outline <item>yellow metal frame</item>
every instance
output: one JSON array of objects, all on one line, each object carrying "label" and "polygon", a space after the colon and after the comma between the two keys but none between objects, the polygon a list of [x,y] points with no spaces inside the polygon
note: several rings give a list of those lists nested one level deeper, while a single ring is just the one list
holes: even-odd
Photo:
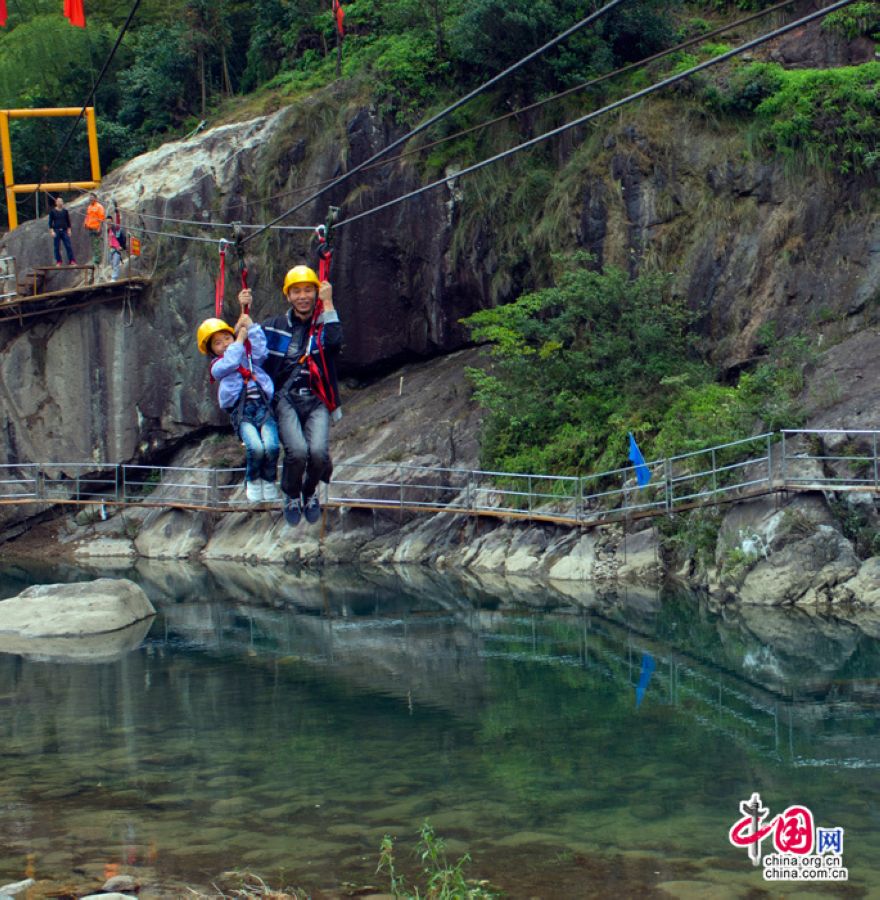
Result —
[{"label": "yellow metal frame", "polygon": [[[95,114],[94,107],[76,107],[72,108],[45,108],[0,110],[0,153],[2,157],[8,216],[9,230],[15,229],[18,225],[15,195],[38,191],[55,191],[81,189],[87,190],[97,188],[101,182]],[[75,116],[85,113],[92,180],[80,181],[31,184],[18,184],[14,182],[9,122],[9,118],[29,118]]]}]

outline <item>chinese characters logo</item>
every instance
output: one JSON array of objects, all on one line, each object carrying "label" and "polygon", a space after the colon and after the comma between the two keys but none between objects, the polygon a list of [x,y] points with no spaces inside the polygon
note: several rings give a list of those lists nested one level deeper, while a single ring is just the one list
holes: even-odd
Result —
[{"label": "chinese characters logo", "polygon": [[[729,840],[734,847],[746,848],[753,865],[758,866],[763,862],[765,880],[848,880],[848,870],[842,866],[843,839],[844,828],[815,827],[812,812],[805,806],[793,805],[769,819],[770,809],[763,805],[760,795],[755,791],[748,800],[740,801],[741,817],[729,829]],[[764,840],[772,840],[776,853],[763,857],[763,844]]]}]

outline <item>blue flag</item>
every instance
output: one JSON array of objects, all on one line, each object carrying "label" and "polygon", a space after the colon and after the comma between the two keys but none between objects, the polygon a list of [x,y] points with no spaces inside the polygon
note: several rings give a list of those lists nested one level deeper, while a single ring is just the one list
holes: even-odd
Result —
[{"label": "blue flag", "polygon": [[645,651],[642,658],[640,677],[636,690],[636,709],[640,706],[656,666],[654,658],[651,654]]},{"label": "blue flag", "polygon": [[629,435],[629,459],[633,464],[635,468],[637,482],[640,487],[645,486],[651,480],[651,473],[638,446],[631,432]]}]

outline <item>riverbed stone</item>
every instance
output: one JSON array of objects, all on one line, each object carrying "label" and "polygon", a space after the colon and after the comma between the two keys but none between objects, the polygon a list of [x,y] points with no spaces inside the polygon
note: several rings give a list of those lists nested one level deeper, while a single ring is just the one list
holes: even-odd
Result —
[{"label": "riverbed stone", "polygon": [[596,559],[597,535],[593,532],[586,532],[575,538],[576,542],[569,548],[567,553],[559,558],[551,565],[547,574],[550,579],[562,581],[579,580],[586,580],[591,578]]},{"label": "riverbed stone", "polygon": [[118,892],[122,893],[125,892],[137,891],[140,882],[131,875],[121,874],[110,878],[103,884],[102,891],[107,893]]},{"label": "riverbed stone", "polygon": [[118,558],[128,561],[133,560],[138,554],[132,541],[126,538],[101,537],[95,540],[84,542],[77,545],[74,550],[74,555],[79,559],[87,560],[92,559]]},{"label": "riverbed stone", "polygon": [[10,883],[0,886],[0,896],[15,897],[26,893],[30,888],[34,886],[35,881],[32,877],[27,879]]},{"label": "riverbed stone", "polygon": [[880,557],[875,556],[863,561],[858,571],[854,577],[835,586],[832,592],[833,601],[856,603],[867,606],[880,607]]},{"label": "riverbed stone", "polygon": [[67,584],[50,584],[31,586],[15,597],[0,602],[0,633],[13,634],[29,638],[83,636],[116,631],[154,616],[155,610],[143,590],[129,579],[100,578],[93,581]]},{"label": "riverbed stone", "polygon": [[146,516],[134,543],[137,553],[141,556],[149,558],[186,558],[194,556],[204,547],[208,539],[208,529],[206,516],[201,513],[176,509],[158,510],[153,510]]},{"label": "riverbed stone", "polygon": [[616,554],[617,574],[618,579],[636,583],[657,584],[662,577],[662,566],[660,561],[659,542],[656,532],[652,527],[633,534],[626,534]]},{"label": "riverbed stone", "polygon": [[768,604],[772,605],[789,603],[812,604],[830,601],[833,597],[832,589],[855,576],[861,567],[851,544],[839,531],[828,525],[818,525],[814,534],[785,546],[777,553],[771,553],[766,559],[762,559],[747,573],[738,593],[739,602],[750,604]]}]

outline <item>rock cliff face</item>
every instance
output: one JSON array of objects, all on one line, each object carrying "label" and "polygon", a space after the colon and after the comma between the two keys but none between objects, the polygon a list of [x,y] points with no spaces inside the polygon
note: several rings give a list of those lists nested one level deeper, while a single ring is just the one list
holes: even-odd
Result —
[{"label": "rock cliff face", "polygon": [[[118,201],[131,232],[142,235],[144,253],[133,269],[152,278],[152,288],[130,311],[115,303],[0,326],[0,424],[5,435],[0,460],[91,459],[97,463],[154,456],[199,427],[221,424],[192,335],[199,320],[211,314],[220,237],[232,237],[230,228],[197,228],[181,221],[266,223],[303,197],[303,193],[373,154],[396,136],[393,128],[369,109],[351,107],[339,96],[329,94],[254,120],[216,128],[191,139],[167,144],[124,165],[106,179],[101,196]],[[655,263],[676,274],[678,290],[703,312],[702,329],[719,363],[734,368],[755,356],[762,324],[781,335],[800,332],[807,323],[839,340],[876,322],[880,271],[880,222],[875,213],[876,186],[807,172],[797,175],[744,154],[741,136],[678,117],[658,99],[651,115],[615,122],[562,199],[567,209],[555,249],[582,246],[594,252],[598,261],[631,268]],[[522,237],[511,243],[509,222],[492,222],[463,183],[442,187],[338,230],[333,277],[347,338],[343,361],[347,374],[362,377],[411,359],[449,353],[465,345],[461,317],[494,301],[510,299],[539,278],[528,270],[535,242]],[[415,162],[385,163],[332,190],[281,224],[305,227],[323,221],[328,204],[341,205],[344,217],[394,198],[422,183]],[[309,231],[270,230],[245,246],[257,318],[284,309],[278,286],[286,268],[309,254]],[[20,269],[51,260],[45,221],[25,224],[3,240],[2,249],[16,257]],[[82,199],[71,204],[78,255],[86,256]],[[577,162],[578,142],[569,134],[559,147],[565,165]],[[233,316],[237,267],[232,253],[225,314]],[[52,287],[76,280],[72,273],[52,273]],[[172,233],[201,237],[200,242],[165,236]],[[470,210],[466,229],[460,221],[463,205]],[[508,276],[497,279],[504,258]]]},{"label": "rock cliff face", "polygon": [[[224,425],[193,339],[197,322],[213,313],[219,240],[232,232],[206,223],[266,223],[305,196],[306,191],[372,155],[397,135],[377,114],[330,93],[247,122],[219,127],[191,139],[165,145],[128,163],[108,177],[101,194],[118,202],[130,232],[141,236],[145,252],[132,269],[153,279],[151,289],[130,308],[117,302],[0,325],[0,462],[92,461],[98,469],[105,463],[176,456],[178,461],[208,459],[210,452],[191,448],[201,434]],[[671,103],[658,99],[651,108],[615,121],[604,134],[583,142],[568,134],[556,148],[567,186],[544,200],[564,209],[552,249],[586,247],[600,263],[635,270],[653,264],[674,273],[676,288],[702,315],[700,329],[719,364],[733,371],[761,352],[764,326],[780,337],[812,329],[829,347],[811,376],[805,396],[812,423],[880,428],[880,367],[864,364],[880,351],[875,332],[880,294],[880,220],[876,215],[877,184],[805,171],[799,174],[746,153],[740,134],[685,116]],[[478,417],[461,369],[477,361],[466,345],[460,317],[540,283],[533,235],[512,241],[508,222],[493,221],[462,181],[338,229],[333,279],[346,336],[344,359],[346,420],[336,434],[336,459],[409,462],[471,467],[478,463]],[[654,533],[578,535],[538,528],[481,528],[446,517],[427,524],[352,513],[339,522],[322,547],[310,537],[294,538],[271,517],[257,532],[248,518],[230,517],[221,523],[189,514],[155,513],[135,518],[136,541],[118,522],[81,552],[305,561],[351,556],[377,561],[426,561],[519,573],[539,570],[549,578],[657,578],[664,566]],[[825,532],[823,518],[811,534],[777,544],[775,561],[753,560],[739,587],[759,598],[784,566],[804,582],[794,598],[843,597],[876,569],[855,564],[851,548]],[[423,179],[412,161],[384,163],[323,196],[281,224],[306,228],[323,220],[329,204],[343,207],[343,219],[420,186]],[[273,229],[245,245],[257,319],[284,309],[278,286],[288,266],[309,257],[309,231]],[[49,262],[49,242],[44,221],[25,224],[1,243],[23,266]],[[71,204],[78,256],[88,253],[81,225],[84,201]],[[231,253],[225,315],[235,314],[236,264]],[[393,378],[363,389],[378,374],[408,362]],[[73,272],[52,272],[53,287],[75,282]],[[805,560],[822,562],[806,579]]]}]

